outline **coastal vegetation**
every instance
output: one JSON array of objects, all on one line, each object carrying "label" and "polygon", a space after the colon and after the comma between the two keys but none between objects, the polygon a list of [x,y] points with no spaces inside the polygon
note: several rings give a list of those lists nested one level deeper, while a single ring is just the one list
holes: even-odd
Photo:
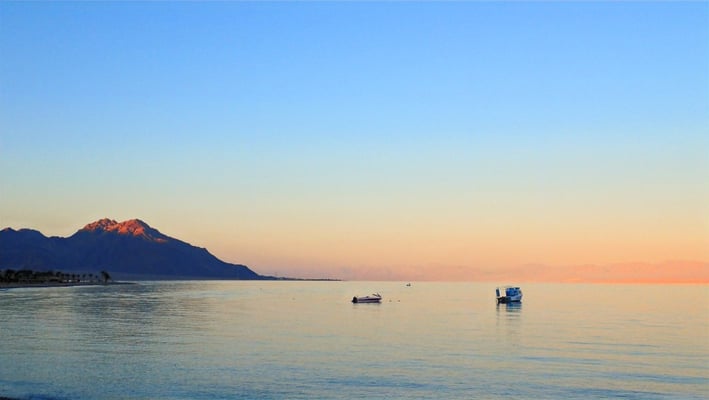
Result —
[{"label": "coastal vegetation", "polygon": [[113,279],[107,271],[102,271],[98,274],[90,273],[65,272],[52,270],[44,271],[37,271],[29,269],[21,269],[19,270],[11,269],[0,270],[0,285],[62,285],[89,284],[94,284],[107,283]]}]

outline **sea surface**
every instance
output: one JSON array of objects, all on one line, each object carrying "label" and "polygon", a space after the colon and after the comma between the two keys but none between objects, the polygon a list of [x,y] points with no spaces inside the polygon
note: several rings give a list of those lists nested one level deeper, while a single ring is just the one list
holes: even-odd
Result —
[{"label": "sea surface", "polygon": [[[496,305],[493,284],[472,283],[375,282],[187,281],[183,282],[141,282],[134,285],[0,290],[0,396],[23,399],[499,399],[528,398],[561,399],[615,398],[632,399],[709,399],[709,287],[705,285],[631,285],[523,284],[524,300],[519,305]],[[382,294],[382,304],[351,304],[352,295]]]}]

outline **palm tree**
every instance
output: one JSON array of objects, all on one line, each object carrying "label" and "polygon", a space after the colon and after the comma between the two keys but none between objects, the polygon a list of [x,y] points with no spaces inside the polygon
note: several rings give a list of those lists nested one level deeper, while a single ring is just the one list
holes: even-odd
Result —
[{"label": "palm tree", "polygon": [[14,270],[10,269],[5,269],[1,275],[0,273],[1,280],[5,282],[11,282],[13,278],[14,274]]},{"label": "palm tree", "polygon": [[112,279],[109,273],[105,270],[100,272],[102,278],[104,282],[105,283],[106,283],[110,280],[112,280]]}]

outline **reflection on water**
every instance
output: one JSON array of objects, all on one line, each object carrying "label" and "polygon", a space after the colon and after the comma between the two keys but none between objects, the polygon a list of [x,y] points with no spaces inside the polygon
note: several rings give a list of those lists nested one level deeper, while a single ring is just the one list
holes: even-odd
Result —
[{"label": "reflection on water", "polygon": [[514,302],[510,303],[498,303],[497,306],[497,310],[498,312],[502,311],[510,313],[514,313],[517,314],[521,312],[522,306],[522,302]]},{"label": "reflection on water", "polygon": [[[488,284],[419,283],[410,287],[394,282],[149,282],[136,285],[14,290],[0,292],[0,384],[0,397],[90,399],[341,398],[583,398],[606,397],[641,398],[703,398],[709,387],[706,370],[709,303],[705,287],[582,285],[525,285],[525,303],[497,304]],[[385,299],[381,304],[351,304],[353,294],[379,291]],[[572,293],[577,302],[558,301]],[[615,302],[620,294],[630,296],[627,302]]]},{"label": "reflection on water", "polygon": [[496,313],[496,334],[500,337],[508,338],[513,344],[517,342],[519,336],[523,333],[523,329],[521,316],[522,304],[521,302],[515,302],[513,303],[497,303],[495,307]]}]

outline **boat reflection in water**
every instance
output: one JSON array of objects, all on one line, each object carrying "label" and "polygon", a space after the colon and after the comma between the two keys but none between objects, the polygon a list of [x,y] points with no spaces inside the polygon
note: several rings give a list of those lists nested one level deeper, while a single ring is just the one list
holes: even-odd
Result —
[{"label": "boat reflection in water", "polygon": [[520,313],[522,309],[522,303],[520,302],[504,303],[499,303],[498,301],[497,306],[497,311],[504,311],[508,313]]}]

